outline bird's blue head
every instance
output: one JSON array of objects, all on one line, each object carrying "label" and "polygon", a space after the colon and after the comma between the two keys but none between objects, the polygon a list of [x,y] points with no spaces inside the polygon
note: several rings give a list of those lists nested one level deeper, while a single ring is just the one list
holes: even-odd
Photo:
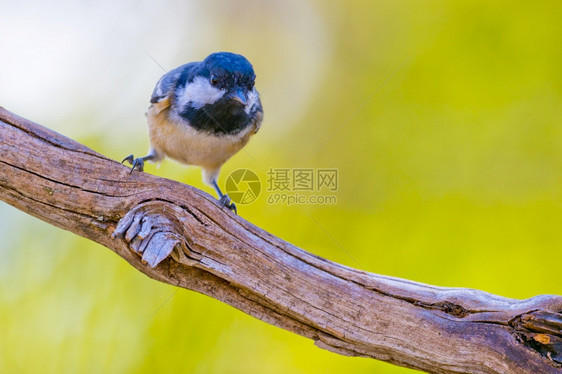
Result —
[{"label": "bird's blue head", "polygon": [[213,73],[220,74],[232,74],[250,78],[255,76],[253,68],[251,64],[244,56],[229,52],[218,52],[210,55],[203,60],[203,65]]},{"label": "bird's blue head", "polygon": [[255,74],[251,63],[243,56],[238,54],[227,52],[218,52],[208,56],[201,64],[199,74],[208,78],[212,86],[220,90],[226,90],[226,97],[235,100],[246,106],[248,99],[248,92],[253,90],[255,81]]},{"label": "bird's blue head", "polygon": [[192,127],[216,133],[236,133],[259,120],[260,122],[263,111],[259,99],[259,95],[254,86],[256,76],[251,64],[243,55],[227,52],[218,52],[210,55],[201,62],[194,65],[188,64],[183,71],[184,83],[180,83],[177,93],[178,106],[181,117],[188,121]]}]

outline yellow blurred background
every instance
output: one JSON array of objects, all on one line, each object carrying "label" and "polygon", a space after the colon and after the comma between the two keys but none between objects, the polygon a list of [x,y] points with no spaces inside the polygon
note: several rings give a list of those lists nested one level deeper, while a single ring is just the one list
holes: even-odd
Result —
[{"label": "yellow blurred background", "polygon": [[[269,204],[265,190],[253,204],[239,205],[239,214],[259,226],[311,252],[337,262],[374,272],[443,286],[476,288],[513,298],[527,298],[541,293],[562,294],[560,277],[562,205],[562,3],[553,1],[363,1],[329,2],[317,0],[259,1],[20,1],[0,0],[0,105],[77,140],[117,161],[129,154],[143,155],[149,145],[144,115],[152,89],[164,71],[223,49],[243,54],[254,64],[266,117],[259,134],[223,168],[220,186],[235,169],[249,168],[258,174],[265,186],[269,168],[337,168],[339,179],[336,204]],[[311,341],[265,324],[211,298],[150,280],[107,249],[45,224],[0,202],[0,373],[408,373],[414,371],[367,359],[344,357],[316,348]],[[150,164],[145,171],[213,192],[201,182],[200,171],[167,160],[158,168]]]}]

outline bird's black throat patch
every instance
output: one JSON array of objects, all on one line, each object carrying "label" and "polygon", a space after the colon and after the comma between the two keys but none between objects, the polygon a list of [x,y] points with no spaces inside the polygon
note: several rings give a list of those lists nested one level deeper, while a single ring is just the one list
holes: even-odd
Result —
[{"label": "bird's black throat patch", "polygon": [[250,114],[246,113],[242,104],[228,100],[221,99],[214,103],[205,105],[200,108],[194,108],[191,102],[187,104],[183,111],[180,113],[181,117],[188,121],[192,127],[198,130],[218,135],[234,135],[252,124],[256,115],[255,110],[250,112]]}]

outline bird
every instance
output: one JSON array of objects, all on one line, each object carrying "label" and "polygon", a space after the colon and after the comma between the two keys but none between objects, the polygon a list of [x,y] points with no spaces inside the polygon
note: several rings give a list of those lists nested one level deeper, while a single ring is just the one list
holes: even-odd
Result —
[{"label": "bird", "polygon": [[191,62],[180,66],[166,73],[157,82],[150,99],[150,105],[146,113],[150,143],[149,151],[146,156],[137,158],[132,154],[126,157],[121,163],[127,162],[132,165],[130,173],[136,170],[143,172],[145,161],[159,162],[168,157],[186,165],[193,165],[201,167],[204,182],[215,189],[220,204],[237,213],[237,208],[228,195],[222,192],[217,183],[221,168],[230,158],[244,147],[252,136],[257,133],[263,120],[263,109],[259,94],[255,87],[256,74],[251,63],[242,55],[230,52],[217,52],[209,55],[203,61]]}]

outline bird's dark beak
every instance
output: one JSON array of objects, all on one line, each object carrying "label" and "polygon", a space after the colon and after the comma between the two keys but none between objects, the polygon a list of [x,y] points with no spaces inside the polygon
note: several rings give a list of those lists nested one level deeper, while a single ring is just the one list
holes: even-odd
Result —
[{"label": "bird's dark beak", "polygon": [[231,97],[232,100],[239,102],[244,105],[248,104],[247,103],[247,99],[245,91],[241,88],[235,88],[231,93],[230,97]]}]

